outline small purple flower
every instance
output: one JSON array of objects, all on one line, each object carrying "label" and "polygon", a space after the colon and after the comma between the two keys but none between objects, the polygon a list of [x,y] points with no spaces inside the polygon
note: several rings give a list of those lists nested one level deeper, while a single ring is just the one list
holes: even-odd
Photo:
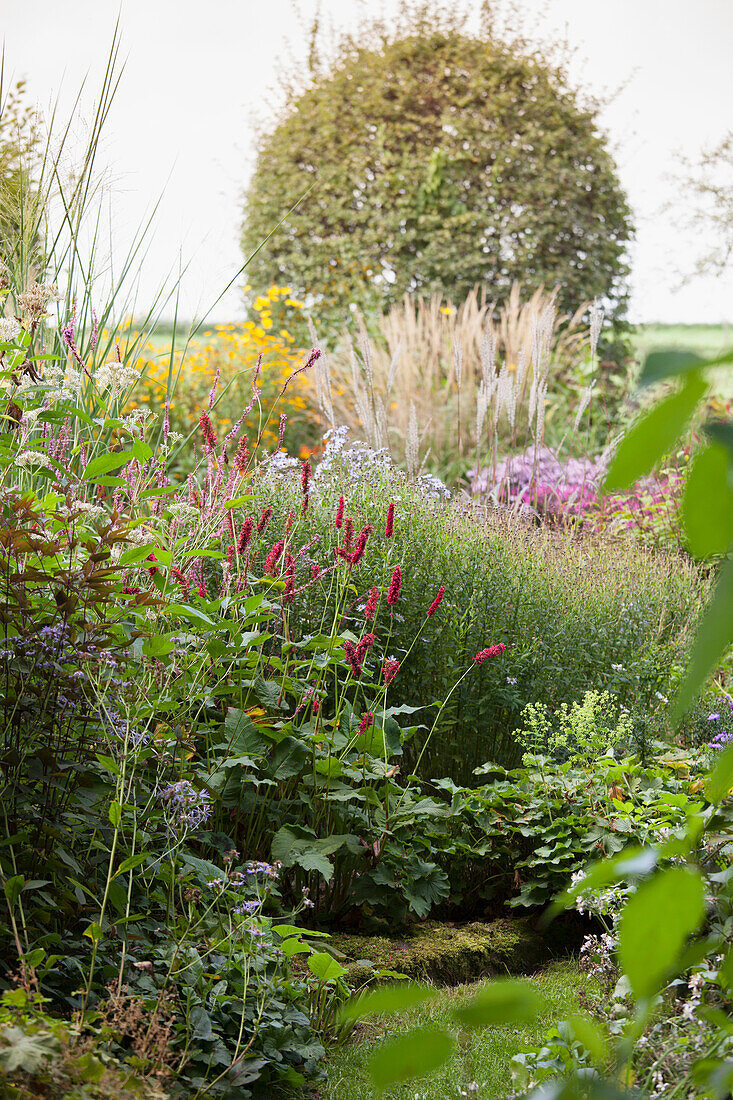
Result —
[{"label": "small purple flower", "polygon": [[180,780],[159,791],[157,797],[166,807],[169,830],[173,832],[184,832],[197,829],[211,818],[213,810],[208,792],[196,790],[188,780]]},{"label": "small purple flower", "polygon": [[716,721],[720,719],[720,714],[718,713],[713,713],[708,716],[708,721]]},{"label": "small purple flower", "polygon": [[252,916],[257,912],[260,907],[260,903],[256,901],[244,901],[233,909],[234,914],[242,914]]}]

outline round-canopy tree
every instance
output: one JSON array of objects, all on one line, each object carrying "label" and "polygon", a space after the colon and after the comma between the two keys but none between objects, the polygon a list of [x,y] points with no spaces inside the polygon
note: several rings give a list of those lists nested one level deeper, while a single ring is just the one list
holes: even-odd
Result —
[{"label": "round-canopy tree", "polygon": [[600,296],[618,317],[625,304],[626,248],[631,232],[629,208],[593,107],[584,104],[569,85],[564,68],[532,50],[509,44],[485,27],[483,34],[468,34],[458,20],[433,20],[423,12],[407,27],[374,43],[345,39],[334,62],[303,90],[291,90],[277,124],[259,139],[255,169],[246,196],[242,241],[246,255],[253,252],[299,199],[303,200],[251,262],[246,277],[257,288],[281,282],[318,303],[320,316],[342,317],[350,304],[388,306],[407,291],[460,298],[479,284],[492,300],[504,297],[515,279],[529,287],[561,285],[561,306],[576,308],[584,299]]}]

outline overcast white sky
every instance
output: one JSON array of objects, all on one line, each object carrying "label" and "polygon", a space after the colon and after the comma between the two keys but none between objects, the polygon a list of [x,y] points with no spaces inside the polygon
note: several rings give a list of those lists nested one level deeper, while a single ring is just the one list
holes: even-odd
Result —
[{"label": "overcast white sky", "polygon": [[[276,96],[276,68],[286,58],[304,56],[306,26],[319,0],[40,0],[0,0],[0,36],[5,40],[6,64],[15,76],[27,76],[31,95],[44,107],[59,93],[67,106],[88,73],[87,111],[98,87],[118,11],[126,66],[106,131],[104,158],[112,170],[116,241],[124,242],[163,191],[154,240],[141,277],[141,300],[149,299],[180,254],[193,261],[183,283],[182,312],[187,316],[207,310],[240,265],[238,234],[241,190],[251,164],[252,119],[268,112]],[[694,154],[733,127],[733,0],[519,0],[538,36],[565,33],[577,50],[572,75],[593,91],[624,88],[602,115],[636,216],[638,233],[633,255],[632,319],[644,321],[733,321],[733,278],[698,278],[680,289],[680,272],[691,271],[697,243],[680,230],[679,218],[665,211],[676,151]],[[320,0],[321,13],[340,26],[354,26],[364,11],[395,11],[399,0]],[[241,317],[241,295],[232,289],[212,315],[216,320]],[[455,0],[462,8],[472,0]]]}]

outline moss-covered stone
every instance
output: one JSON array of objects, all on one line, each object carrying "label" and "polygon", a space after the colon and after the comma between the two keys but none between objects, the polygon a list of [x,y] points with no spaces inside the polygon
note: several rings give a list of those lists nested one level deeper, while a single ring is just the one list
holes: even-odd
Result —
[{"label": "moss-covered stone", "polygon": [[338,933],[332,935],[327,947],[339,955],[341,963],[348,968],[348,981],[357,987],[374,975],[374,970],[399,972],[412,978],[451,985],[497,975],[530,973],[549,958],[552,953],[547,942],[526,918],[482,923],[478,922],[462,925],[428,922],[411,927],[399,938]]}]

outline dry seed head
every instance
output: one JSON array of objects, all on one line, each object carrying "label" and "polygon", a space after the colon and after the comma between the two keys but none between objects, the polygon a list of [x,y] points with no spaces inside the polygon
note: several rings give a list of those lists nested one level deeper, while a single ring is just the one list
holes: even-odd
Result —
[{"label": "dry seed head", "polygon": [[410,402],[410,415],[406,443],[406,459],[409,479],[414,479],[418,473],[419,450],[419,437],[417,417],[414,402]]},{"label": "dry seed head", "polygon": [[31,321],[37,321],[47,313],[47,306],[51,301],[60,299],[60,295],[55,284],[44,284],[34,283],[22,294],[18,298],[18,306],[22,313]]},{"label": "dry seed head", "polygon": [[480,352],[483,379],[488,391],[489,381],[495,377],[495,362],[497,346],[497,338],[493,330],[488,327],[481,339]]},{"label": "dry seed head", "polygon": [[599,339],[603,324],[604,318],[604,311],[600,306],[597,299],[595,299],[589,310],[590,320],[590,339],[591,355],[595,358]]},{"label": "dry seed head", "polygon": [[582,418],[590,403],[592,394],[592,387],[589,386],[584,389],[574,423],[574,430],[577,431],[580,425]]},{"label": "dry seed head", "polygon": [[462,382],[462,375],[463,353],[461,346],[453,342],[452,351],[453,349],[454,364],[457,387],[460,393]]},{"label": "dry seed head", "polygon": [[392,390],[401,354],[402,344],[399,341],[391,358],[387,374],[387,382],[386,387],[388,395]]},{"label": "dry seed head", "polygon": [[477,445],[480,440],[482,432],[484,420],[489,407],[489,395],[486,384],[483,380],[479,387],[477,395],[476,428],[476,437]]}]

